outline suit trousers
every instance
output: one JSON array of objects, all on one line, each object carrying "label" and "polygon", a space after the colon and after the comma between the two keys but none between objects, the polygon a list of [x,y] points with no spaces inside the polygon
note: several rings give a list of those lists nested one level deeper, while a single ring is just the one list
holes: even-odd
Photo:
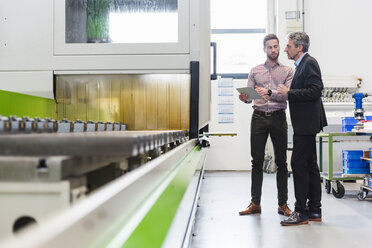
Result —
[{"label": "suit trousers", "polygon": [[293,175],[295,194],[296,201],[295,206],[295,211],[305,215],[312,213],[321,213],[321,186],[319,169],[317,164],[316,143],[316,134],[312,135],[299,135],[293,134],[293,151],[291,161],[291,166],[293,171]]},{"label": "suit trousers", "polygon": [[285,112],[284,111],[277,114],[269,116],[265,116],[253,113],[251,123],[251,154],[252,158],[251,189],[251,202],[260,205],[262,191],[263,173],[263,165],[265,152],[265,148],[268,136],[269,134],[273,143],[275,158],[275,162],[277,166],[277,175],[276,175],[278,195],[278,203],[280,206],[287,203],[288,197],[288,191],[287,187],[288,181],[288,172],[286,160],[287,144],[287,129],[288,129]]}]

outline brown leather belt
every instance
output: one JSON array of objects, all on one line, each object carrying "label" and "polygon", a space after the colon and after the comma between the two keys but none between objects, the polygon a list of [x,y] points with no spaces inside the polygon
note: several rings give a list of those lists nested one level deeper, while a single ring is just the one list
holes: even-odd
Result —
[{"label": "brown leather belt", "polygon": [[284,110],[278,110],[270,112],[265,112],[257,110],[254,110],[254,113],[262,116],[270,116],[279,114],[284,113],[285,113]]}]

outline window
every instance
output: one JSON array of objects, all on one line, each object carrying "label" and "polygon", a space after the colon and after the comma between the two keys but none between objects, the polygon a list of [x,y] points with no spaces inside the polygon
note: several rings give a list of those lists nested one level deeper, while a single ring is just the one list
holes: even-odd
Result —
[{"label": "window", "polygon": [[266,1],[258,0],[232,0],[228,1],[222,0],[211,0],[211,24],[212,32],[211,41],[217,43],[217,71],[218,75],[225,74],[245,74],[245,78],[252,67],[263,62],[266,58],[263,50],[262,42],[263,38],[266,34],[267,18],[267,12]]},{"label": "window", "polygon": [[66,0],[66,43],[145,43],[178,42],[178,4],[177,0],[151,0],[147,1],[139,0]]}]

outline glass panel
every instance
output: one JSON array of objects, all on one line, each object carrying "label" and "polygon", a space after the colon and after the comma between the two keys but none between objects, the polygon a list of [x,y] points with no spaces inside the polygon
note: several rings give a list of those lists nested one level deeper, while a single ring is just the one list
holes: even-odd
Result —
[{"label": "glass panel", "polygon": [[[178,17],[177,13],[111,13],[110,16],[110,27],[109,25],[111,43],[148,43],[171,42],[178,42],[178,23],[177,21]],[[137,25],[132,25],[133,22]]]},{"label": "glass panel", "polygon": [[230,1],[222,0],[211,0],[211,29],[237,29],[266,28],[267,18],[266,0],[228,0]]},{"label": "glass panel", "polygon": [[189,130],[189,125],[190,85],[191,79],[189,74],[125,74],[121,75],[56,75],[56,89],[58,112],[58,119],[66,118],[72,121],[79,119],[83,121],[124,122],[127,126],[127,130],[165,130],[170,129],[181,130]]},{"label": "glass panel", "polygon": [[177,0],[66,0],[66,43],[148,43],[171,42],[178,42],[178,4]]},{"label": "glass panel", "polygon": [[250,69],[258,64],[262,63],[266,60],[266,56],[263,50],[263,39],[266,34],[262,33],[257,34],[251,33],[253,34],[215,34],[211,36],[212,41],[217,42],[217,73],[249,73]]}]

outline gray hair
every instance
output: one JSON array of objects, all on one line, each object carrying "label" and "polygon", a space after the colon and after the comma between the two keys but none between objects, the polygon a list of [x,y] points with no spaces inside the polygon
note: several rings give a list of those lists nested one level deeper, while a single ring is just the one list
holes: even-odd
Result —
[{"label": "gray hair", "polygon": [[308,51],[310,44],[310,40],[308,35],[304,32],[293,32],[288,34],[287,39],[295,41],[294,42],[295,47],[297,47],[300,45],[304,46],[302,50],[304,53]]}]

